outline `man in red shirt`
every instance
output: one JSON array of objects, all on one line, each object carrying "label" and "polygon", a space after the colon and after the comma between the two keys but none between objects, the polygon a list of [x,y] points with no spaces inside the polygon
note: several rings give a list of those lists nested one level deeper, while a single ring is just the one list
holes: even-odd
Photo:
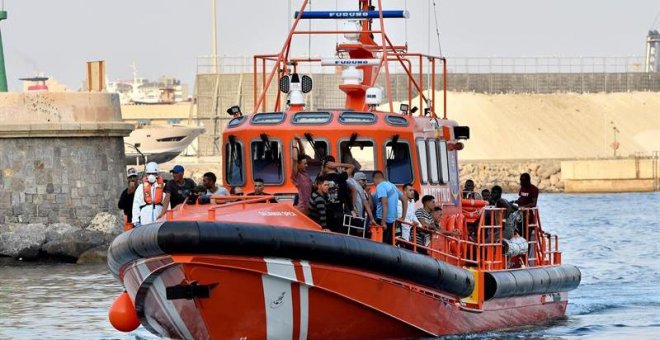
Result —
[{"label": "man in red shirt", "polygon": [[515,201],[518,205],[519,208],[531,208],[536,207],[539,191],[537,187],[531,183],[531,176],[527,173],[523,173],[520,177],[520,183],[521,187],[519,191],[519,198]]}]

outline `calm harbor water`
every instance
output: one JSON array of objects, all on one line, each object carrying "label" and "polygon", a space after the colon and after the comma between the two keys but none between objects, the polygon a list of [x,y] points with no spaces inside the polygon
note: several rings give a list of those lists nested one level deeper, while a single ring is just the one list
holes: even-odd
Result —
[{"label": "calm harbor water", "polygon": [[[558,339],[589,338],[595,339],[612,338],[657,339],[660,329],[660,193],[643,193],[639,194],[571,195],[565,194],[541,195],[539,202],[544,230],[559,234],[564,263],[579,265],[583,275],[581,287],[571,293],[567,319],[546,326],[449,338],[469,338],[473,339],[542,338]],[[0,339],[35,339],[39,338],[72,339],[151,339],[155,337],[142,328],[130,334],[123,334],[114,330],[107,321],[107,309],[122,289],[103,265],[85,266],[57,264],[0,265]]]}]

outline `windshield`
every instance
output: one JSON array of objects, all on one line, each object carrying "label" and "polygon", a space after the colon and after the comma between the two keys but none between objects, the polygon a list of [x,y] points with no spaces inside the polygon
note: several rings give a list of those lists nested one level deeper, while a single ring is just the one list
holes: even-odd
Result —
[{"label": "windshield", "polygon": [[279,184],[283,183],[282,145],[277,141],[270,141],[266,142],[262,141],[253,141],[251,144],[251,154],[253,173],[253,179],[262,178],[265,184]]},{"label": "windshield", "polygon": [[413,175],[411,157],[410,148],[408,143],[399,141],[395,144],[391,141],[386,144],[386,169],[389,181],[396,184],[400,184],[411,183],[413,179]]}]

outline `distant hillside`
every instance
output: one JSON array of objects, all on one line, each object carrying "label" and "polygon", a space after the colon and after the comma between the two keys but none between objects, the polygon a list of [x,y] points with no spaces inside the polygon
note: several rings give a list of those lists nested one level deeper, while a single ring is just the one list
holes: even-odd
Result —
[{"label": "distant hillside", "polygon": [[448,117],[457,121],[462,125],[469,125],[471,129],[471,139],[465,143],[465,148],[460,154],[460,159],[527,159],[550,158],[588,158],[613,156],[610,146],[613,139],[613,121],[619,132],[616,139],[621,143],[617,154],[625,156],[639,152],[660,151],[660,93],[647,92],[598,94],[511,94],[491,95],[461,92],[448,94]]}]

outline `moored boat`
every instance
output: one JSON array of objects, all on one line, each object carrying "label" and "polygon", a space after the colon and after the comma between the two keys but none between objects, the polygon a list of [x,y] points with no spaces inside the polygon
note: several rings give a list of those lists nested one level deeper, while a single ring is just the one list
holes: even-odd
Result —
[{"label": "moored boat", "polygon": [[[477,332],[537,324],[564,317],[570,291],[580,284],[580,269],[562,262],[557,237],[543,229],[538,208],[521,209],[520,238],[506,238],[505,210],[488,206],[485,201],[460,199],[457,157],[469,135],[469,128],[447,118],[446,105],[436,105],[435,91],[438,79],[445,80],[446,59],[407,51],[406,45],[393,45],[385,31],[385,19],[408,18],[407,11],[387,11],[367,0],[358,0],[358,11],[307,11],[308,1],[304,1],[285,43],[279,54],[255,56],[255,112],[244,116],[237,106],[227,111],[233,116],[223,134],[223,184],[253,190],[255,178],[263,179],[270,196],[218,196],[213,204],[183,204],[168,212],[162,220],[130,230],[117,238],[110,247],[107,263],[127,291],[112,309],[111,320],[122,331],[140,323],[152,333],[169,338],[269,338],[273,339],[334,338],[416,338]],[[347,223],[348,232],[329,232],[292,206],[297,190],[289,175],[295,136],[304,136],[310,161],[309,175],[318,176],[320,161],[330,155],[343,162],[357,163],[369,182],[378,168],[397,186],[409,183],[423,195],[432,195],[443,208],[442,230],[429,230],[399,221],[410,229],[411,238],[395,232],[383,235],[382,227]],[[297,72],[303,62],[343,68],[341,90],[347,95],[344,109],[305,110],[305,95],[313,90],[312,79]],[[291,39],[299,35],[342,34],[347,41],[337,44],[336,59],[291,58]],[[394,111],[389,71],[396,65],[409,75],[407,102]],[[301,31],[300,20],[350,18],[343,31]],[[268,107],[267,96],[272,83],[278,86],[276,100]],[[414,241],[418,233],[430,234],[430,244],[421,245]],[[385,78],[385,90],[376,86],[380,76]],[[126,327],[120,325],[135,315],[137,319]],[[413,103],[413,93],[421,96]]]}]

